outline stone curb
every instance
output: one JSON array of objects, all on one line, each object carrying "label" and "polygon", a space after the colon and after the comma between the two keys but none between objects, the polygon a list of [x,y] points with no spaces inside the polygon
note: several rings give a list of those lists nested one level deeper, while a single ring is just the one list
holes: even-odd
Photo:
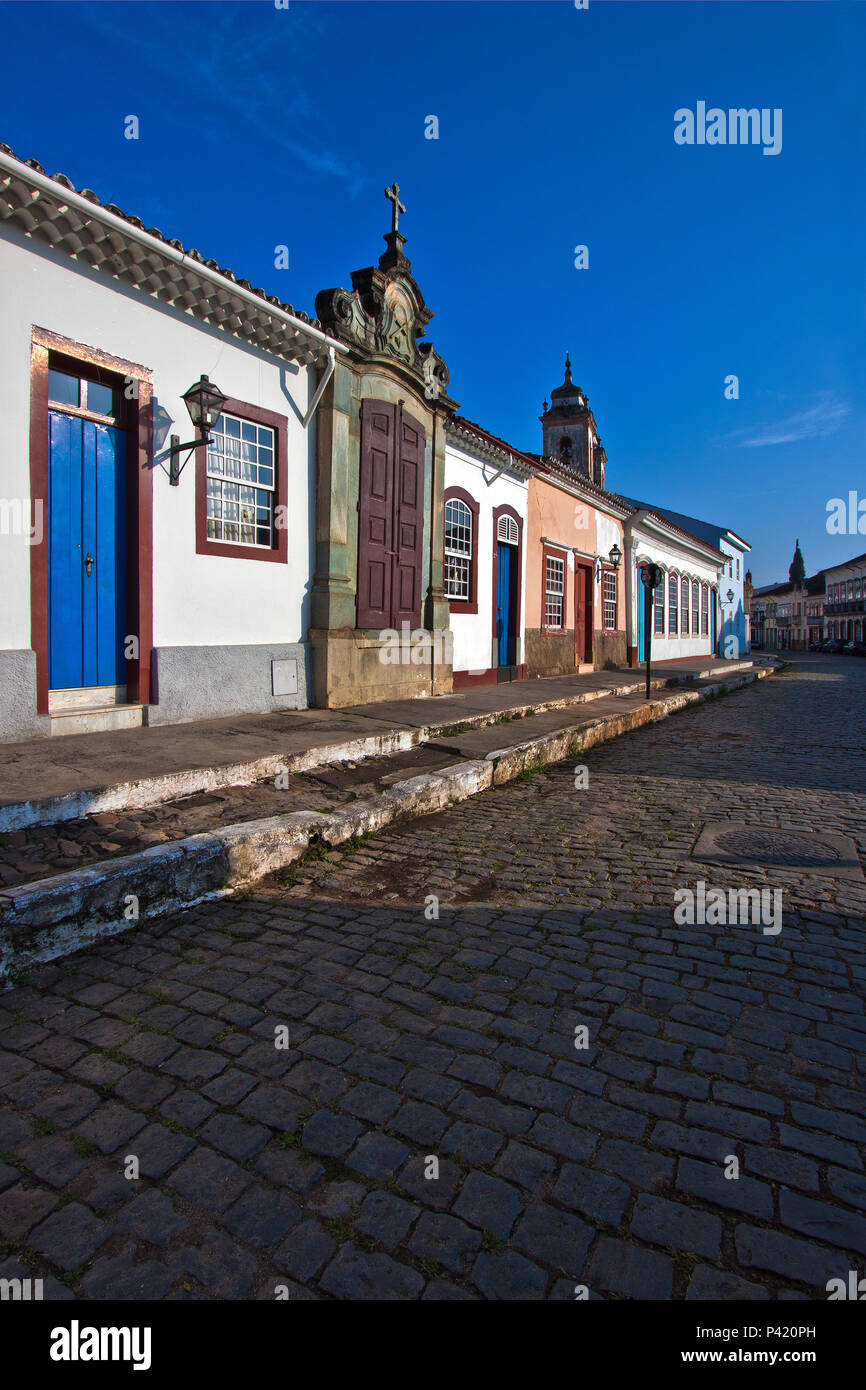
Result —
[{"label": "stone curb", "polygon": [[[54,824],[92,814],[149,807],[195,793],[215,791],[228,786],[245,786],[281,772],[303,773],[332,762],[359,761],[406,751],[439,738],[456,724],[453,719],[413,729],[399,729],[354,738],[290,754],[269,754],[256,759],[213,767],[185,769],[181,771],[107,786],[87,788],[53,797],[0,804],[0,833],[7,833],[38,825]],[[564,697],[517,706],[507,712],[513,716],[557,710],[613,695],[636,693],[645,688],[643,673],[597,689],[580,691]],[[455,722],[465,731],[495,723],[503,711],[469,715]],[[652,680],[652,689],[661,690],[676,682],[660,675]],[[730,671],[755,668],[751,661],[731,664]],[[708,676],[703,670],[682,679],[685,683]]]},{"label": "stone curb", "polygon": [[381,829],[396,820],[433,813],[493,786],[504,784],[520,774],[664,718],[687,706],[751,684],[772,672],[768,666],[695,690],[685,690],[634,709],[490,752],[484,760],[470,761],[398,782],[378,796],[349,805],[332,813],[298,812],[227,826],[217,831],[178,839],[126,856],[10,889],[0,895],[0,978],[33,963],[50,960],[151,918],[240,891],[300,859],[315,842],[334,845]]}]

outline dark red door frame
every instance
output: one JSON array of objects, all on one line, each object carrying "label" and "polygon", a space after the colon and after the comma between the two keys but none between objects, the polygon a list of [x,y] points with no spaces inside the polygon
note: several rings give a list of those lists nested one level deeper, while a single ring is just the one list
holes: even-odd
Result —
[{"label": "dark red door frame", "polygon": [[31,643],[36,656],[37,680],[37,713],[49,713],[48,565],[49,491],[48,379],[49,353],[55,353],[80,366],[86,375],[88,368],[99,367],[101,378],[121,389],[125,405],[123,427],[127,433],[127,618],[130,635],[138,637],[138,657],[127,661],[127,699],[132,703],[149,703],[153,630],[152,567],[153,548],[152,531],[153,499],[152,449],[152,372],[147,368],[115,357],[43,329],[32,328],[31,361],[30,475],[31,505],[41,501],[43,518],[43,541],[30,549],[31,591]]}]

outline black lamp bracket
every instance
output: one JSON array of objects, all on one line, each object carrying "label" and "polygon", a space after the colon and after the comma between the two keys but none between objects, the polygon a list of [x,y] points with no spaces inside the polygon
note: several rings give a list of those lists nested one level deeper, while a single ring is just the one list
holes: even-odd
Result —
[{"label": "black lamp bracket", "polygon": [[[178,486],[180,475],[195,450],[202,447],[206,447],[209,441],[209,431],[202,431],[201,439],[181,444],[179,436],[175,435],[170,436],[170,447],[168,451],[169,467],[169,482],[171,486]],[[179,455],[185,451],[188,451],[185,459],[180,464]]]}]

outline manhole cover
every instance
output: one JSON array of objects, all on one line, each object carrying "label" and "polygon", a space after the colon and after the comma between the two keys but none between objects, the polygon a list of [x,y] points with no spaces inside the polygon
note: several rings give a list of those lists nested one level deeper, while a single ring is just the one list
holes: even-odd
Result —
[{"label": "manhole cover", "polygon": [[855,843],[849,837],[829,832],[804,832],[724,822],[706,823],[695,845],[692,857],[698,861],[734,865],[756,865],[768,868],[797,868],[810,872],[864,881]]},{"label": "manhole cover", "polygon": [[842,857],[838,849],[830,845],[819,843],[808,837],[784,832],[753,830],[749,831],[729,831],[715,837],[716,847],[738,858],[755,860],[767,865],[777,864],[801,866],[807,863],[811,864],[828,865],[835,863]]}]

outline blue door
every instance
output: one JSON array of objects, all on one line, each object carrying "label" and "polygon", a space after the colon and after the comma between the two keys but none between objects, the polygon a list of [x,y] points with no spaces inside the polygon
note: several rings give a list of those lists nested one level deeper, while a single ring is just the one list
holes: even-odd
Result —
[{"label": "blue door", "polygon": [[126,633],[125,479],[126,437],[123,430],[50,410],[49,581],[49,684],[54,689],[126,684],[124,641]]},{"label": "blue door", "polygon": [[506,666],[514,664],[515,648],[513,614],[514,607],[513,584],[516,550],[513,546],[499,542],[497,552],[497,666]]},{"label": "blue door", "polygon": [[646,661],[645,640],[645,587],[641,581],[641,567],[636,570],[636,582],[638,617],[638,661]]}]

